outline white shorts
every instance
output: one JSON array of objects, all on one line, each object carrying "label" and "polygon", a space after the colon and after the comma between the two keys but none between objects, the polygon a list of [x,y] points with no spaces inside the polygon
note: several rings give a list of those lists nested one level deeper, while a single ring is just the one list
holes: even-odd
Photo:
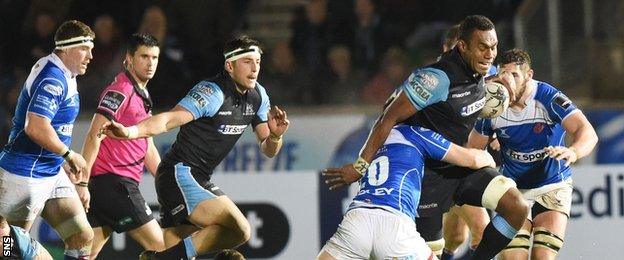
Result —
[{"label": "white shorts", "polygon": [[415,222],[406,216],[395,214],[382,209],[357,208],[348,211],[344,217],[336,232],[325,245],[320,252],[325,251],[338,260],[349,259],[430,259],[432,252],[416,229]]},{"label": "white shorts", "polygon": [[55,176],[43,178],[34,178],[17,175],[0,168],[0,215],[4,217],[9,221],[29,221],[34,220],[44,207],[47,200],[58,198],[73,197],[78,198],[74,185],[62,168],[59,173]]},{"label": "white shorts", "polygon": [[[528,200],[530,208],[536,203],[537,203],[550,210],[557,211],[563,213],[569,217],[571,208],[572,192],[573,192],[572,179],[569,178],[561,182],[545,185],[541,187],[532,189],[519,189],[525,199]],[[530,219],[533,214],[529,214]]]}]

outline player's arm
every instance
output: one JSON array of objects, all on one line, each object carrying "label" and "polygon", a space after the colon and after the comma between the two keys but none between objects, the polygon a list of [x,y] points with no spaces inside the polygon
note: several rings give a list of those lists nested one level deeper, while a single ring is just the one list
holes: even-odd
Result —
[{"label": "player's arm", "polygon": [[[479,169],[485,167],[495,167],[496,165],[494,160],[490,154],[486,150],[480,149],[470,148],[466,148],[459,146],[455,144],[451,144],[447,153],[442,160],[449,163],[457,165],[463,167],[467,167],[473,169]],[[486,141],[487,143],[487,136]]]},{"label": "player's arm", "polygon": [[481,149],[481,150],[485,149],[488,143],[490,137],[482,134],[473,129],[469,135],[469,137],[466,146],[468,148],[472,148]]},{"label": "player's arm", "polygon": [[95,113],[92,119],[90,127],[88,131],[82,147],[81,153],[86,162],[86,168],[85,173],[80,181],[84,182],[88,182],[90,177],[90,173],[98,154],[101,142],[103,138],[99,133],[99,127],[108,121],[106,117],[98,113]]},{"label": "player's arm", "polygon": [[166,132],[194,120],[193,114],[185,108],[177,104],[174,108],[169,111],[161,113],[146,119],[134,126],[126,127],[119,123],[114,121],[110,121],[103,124],[100,130],[103,133],[113,138],[126,139],[134,139],[151,137]]},{"label": "player's arm", "polygon": [[597,135],[593,127],[582,112],[579,111],[568,116],[562,121],[562,125],[568,134],[569,133],[572,137],[572,144],[568,147],[548,147],[547,150],[550,156],[558,160],[562,160],[563,159],[567,161],[566,166],[577,161],[577,160],[590,154],[598,141]]},{"label": "player's arm", "polygon": [[386,109],[381,116],[375,123],[360,153],[360,157],[367,162],[371,161],[375,153],[381,146],[387,138],[392,128],[399,123],[405,120],[417,112],[416,108],[410,102],[405,92],[401,92],[390,104]]},{"label": "player's arm", "polygon": [[150,173],[154,176],[156,175],[157,168],[160,163],[161,159],[161,158],[152,138],[154,137],[150,137],[147,141],[148,141],[148,146],[147,151],[145,157],[145,166]]},{"label": "player's arm", "polygon": [[263,154],[270,158],[274,157],[280,151],[282,144],[282,137],[288,128],[290,123],[287,117],[286,111],[282,110],[278,107],[274,105],[268,113],[268,118],[267,122],[259,123],[254,129],[261,150]]},{"label": "player's arm", "polygon": [[66,146],[59,138],[56,132],[52,126],[49,118],[36,114],[37,113],[28,112],[26,117],[25,128],[24,130],[26,135],[34,142],[49,151],[57,154],[62,155],[66,153],[68,148]]}]

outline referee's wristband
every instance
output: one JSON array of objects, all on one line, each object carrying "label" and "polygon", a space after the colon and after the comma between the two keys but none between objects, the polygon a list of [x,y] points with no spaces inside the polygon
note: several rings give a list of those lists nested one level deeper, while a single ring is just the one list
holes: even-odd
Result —
[{"label": "referee's wristband", "polygon": [[358,173],[363,176],[366,172],[368,168],[370,165],[370,163],[369,163],[361,157],[357,157],[359,158],[353,163],[353,166]]},{"label": "referee's wristband", "polygon": [[88,182],[81,181],[83,182],[76,183],[75,185],[84,187],[88,187]]}]

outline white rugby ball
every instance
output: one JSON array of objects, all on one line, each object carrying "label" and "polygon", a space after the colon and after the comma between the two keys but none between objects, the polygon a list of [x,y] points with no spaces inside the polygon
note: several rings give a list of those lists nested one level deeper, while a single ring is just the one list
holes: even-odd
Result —
[{"label": "white rugby ball", "polygon": [[480,118],[494,118],[499,116],[508,108],[509,104],[509,94],[505,86],[497,82],[488,82],[484,84],[485,90],[485,96],[486,100],[484,106],[480,112]]}]

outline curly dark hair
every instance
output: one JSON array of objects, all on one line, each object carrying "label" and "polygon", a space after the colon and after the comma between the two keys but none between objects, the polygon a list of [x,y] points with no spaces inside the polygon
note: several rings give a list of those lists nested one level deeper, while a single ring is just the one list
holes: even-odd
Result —
[{"label": "curly dark hair", "polygon": [[486,31],[495,29],[494,25],[490,19],[484,16],[480,15],[472,15],[467,17],[460,23],[459,30],[459,39],[460,39],[466,42],[470,42],[470,38],[472,34],[475,30]]},{"label": "curly dark hair", "polygon": [[500,64],[502,65],[507,64],[514,63],[517,65],[527,65],[530,69],[531,65],[531,60],[530,56],[526,51],[519,49],[510,49],[512,50],[505,51],[500,57]]}]

